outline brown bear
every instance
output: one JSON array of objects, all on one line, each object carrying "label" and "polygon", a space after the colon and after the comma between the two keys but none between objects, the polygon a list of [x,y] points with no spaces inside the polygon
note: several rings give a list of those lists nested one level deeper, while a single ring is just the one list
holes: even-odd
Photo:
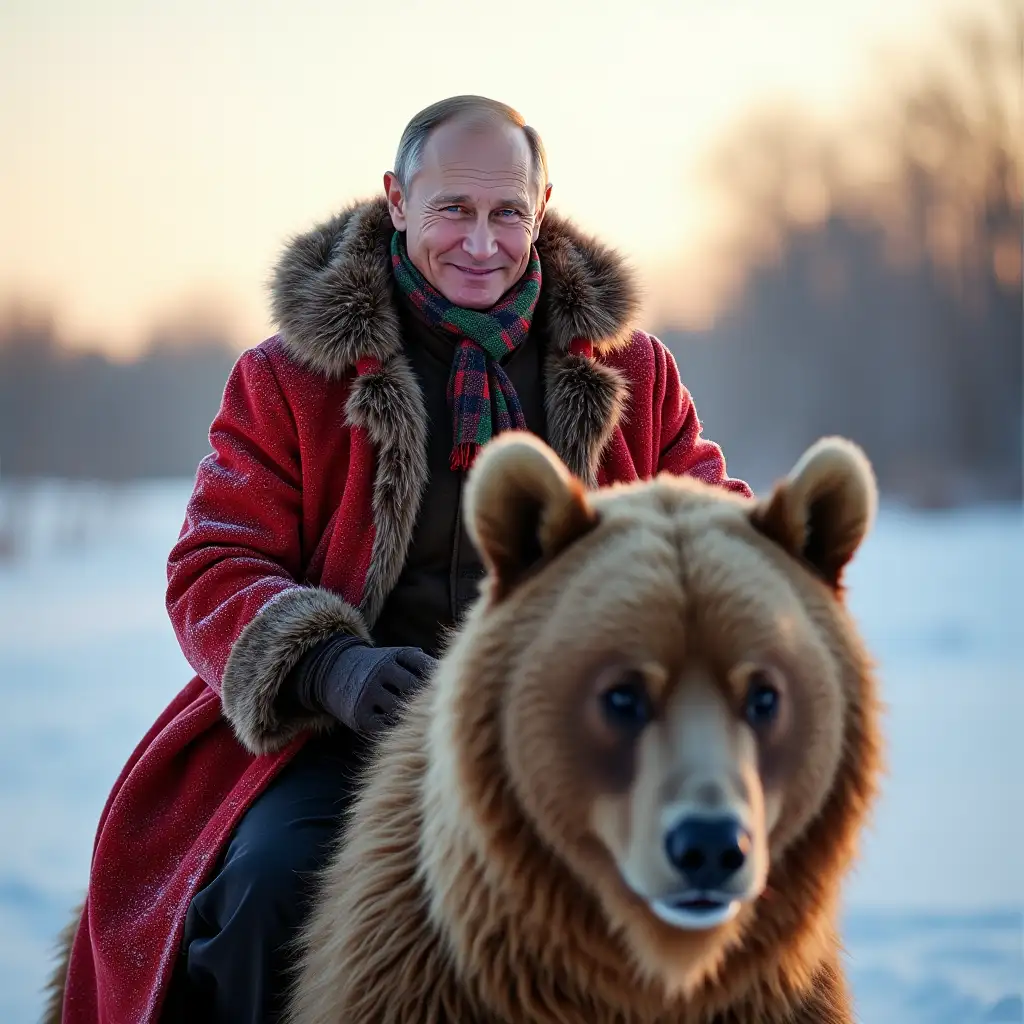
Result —
[{"label": "brown bear", "polygon": [[836,924],[841,884],[877,788],[881,757],[876,686],[868,653],[844,604],[841,575],[872,523],[878,498],[872,468],[859,448],[837,437],[818,441],[765,500],[738,498],[690,479],[667,478],[587,492],[542,441],[508,432],[484,448],[467,482],[468,527],[489,571],[480,599],[448,648],[431,683],[412,700],[396,730],[380,745],[304,933],[290,1024],[744,1024],[853,1022]]}]

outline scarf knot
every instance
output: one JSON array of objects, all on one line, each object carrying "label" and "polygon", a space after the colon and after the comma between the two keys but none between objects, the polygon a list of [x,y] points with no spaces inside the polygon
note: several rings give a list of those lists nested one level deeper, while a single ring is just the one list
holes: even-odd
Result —
[{"label": "scarf knot", "polygon": [[453,335],[456,345],[448,386],[448,403],[452,414],[453,442],[450,463],[452,470],[469,469],[479,449],[498,433],[511,429],[527,429],[516,390],[501,365],[501,360],[520,346],[528,336],[541,285],[541,267],[536,249],[533,245],[526,271],[516,284],[491,309],[480,311],[457,306],[430,285],[408,257],[403,234],[396,231],[391,240],[392,270],[397,285],[427,325]]}]

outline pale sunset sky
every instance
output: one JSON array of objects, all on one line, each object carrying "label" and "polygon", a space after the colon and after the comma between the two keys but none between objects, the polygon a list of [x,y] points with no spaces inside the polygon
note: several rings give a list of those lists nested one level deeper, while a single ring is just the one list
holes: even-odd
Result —
[{"label": "pale sunset sky", "polygon": [[271,331],[264,288],[269,269],[285,239],[352,200],[378,192],[405,123],[415,111],[446,94],[484,93],[516,106],[546,139],[554,185],[553,206],[630,254],[648,283],[671,260],[683,267],[677,297],[682,306],[700,292],[700,244],[714,228],[714,212],[691,178],[706,149],[752,104],[774,98],[799,102],[826,117],[840,114],[881,73],[880,47],[910,52],[939,29],[954,0],[565,0],[528,4],[345,0],[5,0],[0,10],[0,305],[15,298],[54,307],[63,333],[77,343],[128,354],[140,345],[150,324],[196,302],[220,305],[239,342],[254,344]]}]

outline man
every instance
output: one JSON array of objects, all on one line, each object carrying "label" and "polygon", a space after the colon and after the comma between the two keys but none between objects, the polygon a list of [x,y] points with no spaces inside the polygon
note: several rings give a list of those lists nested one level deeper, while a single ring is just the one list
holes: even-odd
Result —
[{"label": "man", "polygon": [[118,781],[100,822],[87,904],[70,959],[65,1022],[182,1020],[253,1023],[278,1019],[287,983],[288,944],[300,923],[312,872],[324,862],[370,739],[387,727],[403,697],[429,675],[443,637],[475,595],[482,567],[461,523],[461,485],[480,446],[501,429],[526,429],[544,437],[588,486],[684,472],[748,495],[746,484],[728,478],[720,449],[701,435],[696,412],[665,347],[630,324],[638,301],[620,257],[547,211],[551,191],[542,141],[510,107],[479,97],[457,97],[425,109],[406,128],[382,199],[357,205],[291,243],[276,269],[272,303],[281,333],[243,354],[230,375],[180,535],[169,559],[167,604],[183,650],[197,673],[139,745]]}]

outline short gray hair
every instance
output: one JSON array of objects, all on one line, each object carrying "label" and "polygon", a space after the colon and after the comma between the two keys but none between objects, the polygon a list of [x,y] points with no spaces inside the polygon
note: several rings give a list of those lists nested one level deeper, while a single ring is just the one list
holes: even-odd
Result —
[{"label": "short gray hair", "polygon": [[495,118],[520,128],[526,136],[531,153],[533,174],[541,196],[549,183],[546,151],[538,132],[526,123],[522,115],[513,108],[499,101],[476,95],[461,95],[440,100],[422,110],[411,119],[404,130],[398,146],[393,173],[406,189],[419,167],[424,146],[433,131],[448,122],[464,115],[481,115]]}]

